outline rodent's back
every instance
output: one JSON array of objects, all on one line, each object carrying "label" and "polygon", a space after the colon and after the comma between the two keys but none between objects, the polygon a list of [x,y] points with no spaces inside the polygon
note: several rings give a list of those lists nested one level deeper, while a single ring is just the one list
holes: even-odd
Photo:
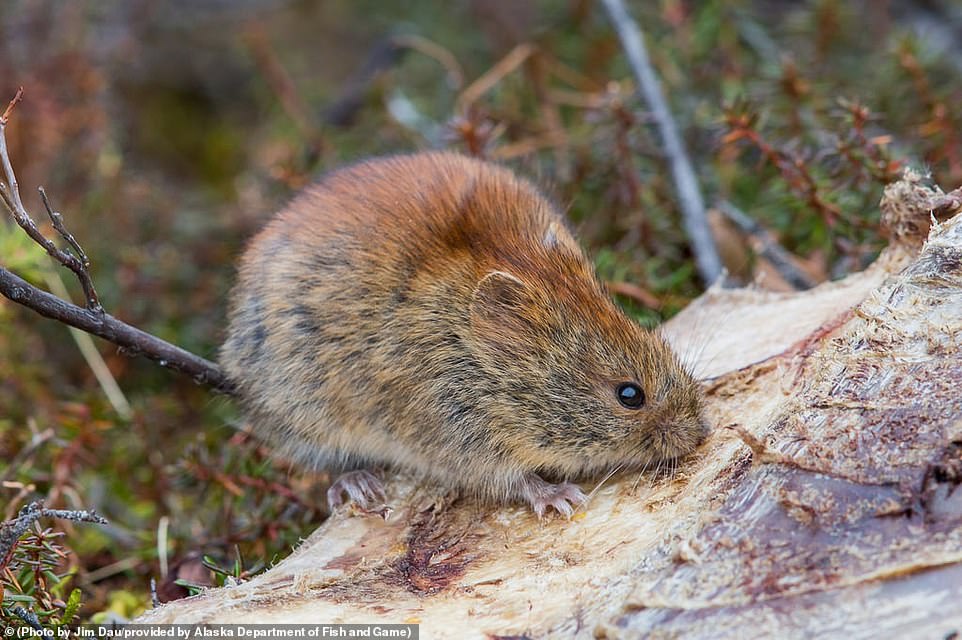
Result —
[{"label": "rodent's back", "polygon": [[498,457],[498,448],[472,434],[444,429],[451,421],[479,419],[484,390],[467,372],[475,365],[466,346],[470,300],[479,279],[493,268],[528,272],[544,270],[545,253],[581,275],[592,269],[555,213],[532,186],[501,167],[449,153],[428,153],[379,159],[337,170],[293,200],[254,240],[242,260],[232,305],[228,338],[220,359],[261,429],[268,428],[284,441],[284,452],[307,462],[330,463],[320,451],[337,457],[405,462],[445,455],[453,448],[483,457]]}]

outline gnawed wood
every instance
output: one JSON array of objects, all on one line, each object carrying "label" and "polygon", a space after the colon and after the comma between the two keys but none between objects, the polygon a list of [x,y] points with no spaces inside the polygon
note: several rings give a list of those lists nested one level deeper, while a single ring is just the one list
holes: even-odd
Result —
[{"label": "gnawed wood", "polygon": [[[530,637],[808,637],[823,634],[851,637],[944,637],[962,626],[962,489],[962,314],[962,215],[933,228],[919,254],[917,238],[897,234],[926,232],[929,201],[922,197],[895,228],[892,244],[869,271],[798,294],[712,290],[663,329],[711,377],[705,384],[713,436],[672,475],[627,475],[610,480],[572,520],[538,521],[525,507],[490,508],[394,474],[387,481],[393,513],[387,518],[341,513],[325,523],[286,560],[248,582],[166,605],[143,616],[141,622],[420,622],[422,638],[455,638],[524,635]],[[941,194],[923,190],[933,201]]]}]

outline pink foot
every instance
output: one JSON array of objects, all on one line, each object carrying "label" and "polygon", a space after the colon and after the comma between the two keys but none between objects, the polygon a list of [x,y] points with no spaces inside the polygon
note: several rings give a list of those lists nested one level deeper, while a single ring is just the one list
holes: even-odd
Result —
[{"label": "pink foot", "polygon": [[585,502],[587,498],[577,485],[570,483],[552,484],[545,481],[535,474],[527,474],[520,485],[520,494],[523,499],[528,502],[540,519],[542,519],[547,508],[551,507],[560,514],[570,519],[574,512],[575,507]]},{"label": "pink foot", "polygon": [[346,493],[349,499],[365,510],[369,510],[383,503],[386,497],[384,488],[380,480],[371,472],[364,470],[356,470],[341,474],[330,486],[327,492],[328,504],[332,511],[345,504],[341,494]]}]

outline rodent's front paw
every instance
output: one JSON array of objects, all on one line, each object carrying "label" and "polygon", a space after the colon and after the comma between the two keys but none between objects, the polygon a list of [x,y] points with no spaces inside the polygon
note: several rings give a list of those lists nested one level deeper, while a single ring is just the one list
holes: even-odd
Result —
[{"label": "rodent's front paw", "polygon": [[528,474],[524,479],[520,487],[520,493],[522,498],[529,503],[539,518],[542,519],[547,508],[551,507],[560,514],[570,519],[576,507],[584,503],[588,499],[578,485],[570,483],[550,484],[534,474]]},{"label": "rodent's front paw", "polygon": [[370,510],[384,503],[386,496],[383,484],[374,474],[365,470],[357,470],[341,474],[330,486],[327,492],[327,498],[329,506],[332,511],[344,504],[343,495],[345,492],[349,499],[366,511]]}]

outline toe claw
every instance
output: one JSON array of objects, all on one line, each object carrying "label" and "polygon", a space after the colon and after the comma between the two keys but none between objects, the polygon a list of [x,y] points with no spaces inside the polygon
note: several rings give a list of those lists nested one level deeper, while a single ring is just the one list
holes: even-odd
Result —
[{"label": "toe claw", "polygon": [[334,510],[345,504],[343,494],[347,494],[348,500],[355,503],[362,509],[366,511],[379,504],[383,504],[386,498],[384,487],[380,480],[370,472],[365,470],[357,470],[345,473],[338,477],[330,486],[327,492],[327,498],[330,509]]},{"label": "toe claw", "polygon": [[550,507],[560,514],[568,519],[573,515],[576,507],[584,503],[588,499],[577,485],[570,483],[552,484],[545,481],[536,475],[530,474],[524,478],[520,488],[521,495],[530,505],[539,519],[543,519],[546,510]]}]

